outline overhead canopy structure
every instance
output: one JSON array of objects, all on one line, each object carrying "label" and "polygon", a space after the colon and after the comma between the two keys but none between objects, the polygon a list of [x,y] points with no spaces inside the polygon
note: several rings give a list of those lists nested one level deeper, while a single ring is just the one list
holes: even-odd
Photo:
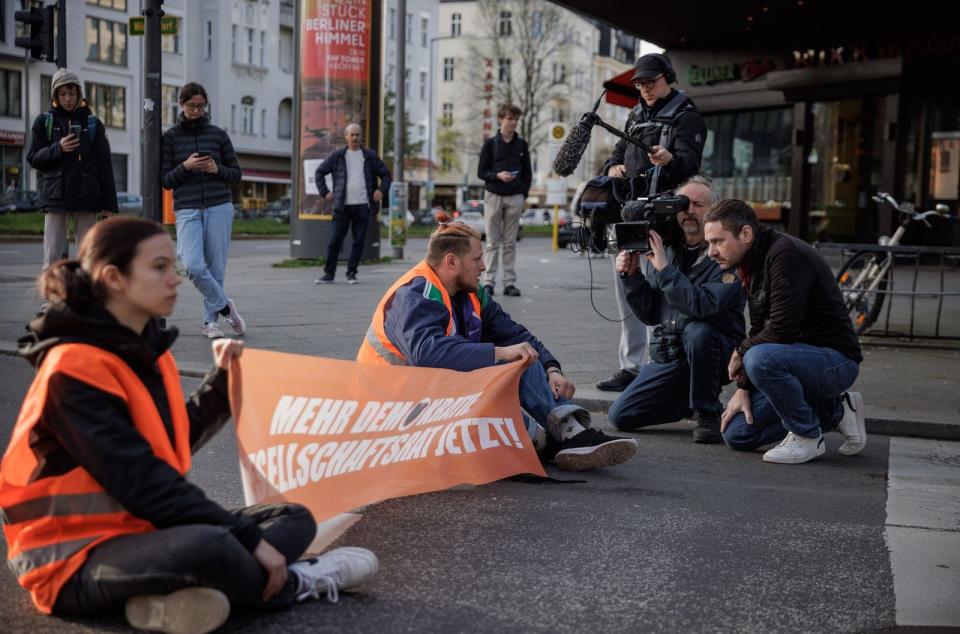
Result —
[{"label": "overhead canopy structure", "polygon": [[704,50],[756,50],[768,47],[772,50],[783,51],[849,44],[887,43],[896,38],[940,32],[950,34],[956,24],[950,17],[957,7],[953,1],[916,0],[909,3],[890,3],[873,0],[751,0],[744,2],[723,2],[699,0],[647,0],[627,4],[620,0],[560,0],[558,3],[586,15],[600,19],[669,50],[689,49]]}]

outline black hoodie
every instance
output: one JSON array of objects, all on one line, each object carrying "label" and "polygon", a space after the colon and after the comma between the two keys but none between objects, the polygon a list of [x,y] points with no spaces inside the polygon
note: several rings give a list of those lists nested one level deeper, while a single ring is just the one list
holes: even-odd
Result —
[{"label": "black hoodie", "polygon": [[[203,524],[229,527],[237,539],[252,552],[263,536],[259,528],[250,518],[224,510],[155,453],[134,426],[125,400],[72,377],[58,373],[51,376],[41,418],[34,429],[31,444],[39,463],[33,479],[60,475],[80,465],[112,496],[134,515],[149,521],[158,529],[187,524]],[[159,357],[171,347],[179,331],[160,329],[154,320],[149,323],[141,336],[120,323],[105,309],[94,307],[78,311],[64,304],[53,304],[45,315],[30,323],[31,334],[20,340],[20,354],[38,369],[50,349],[61,343],[87,343],[119,356],[136,374],[150,393],[172,442],[173,430],[169,398],[156,362]],[[185,404],[190,424],[190,444],[193,454],[230,419],[226,371],[213,369]]]}]

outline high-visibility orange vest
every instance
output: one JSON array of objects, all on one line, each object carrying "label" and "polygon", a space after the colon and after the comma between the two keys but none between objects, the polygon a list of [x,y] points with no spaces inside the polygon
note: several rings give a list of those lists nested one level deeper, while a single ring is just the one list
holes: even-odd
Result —
[{"label": "high-visibility orange vest", "polygon": [[[426,278],[426,285],[423,293],[425,297],[443,303],[450,315],[445,334],[449,336],[455,333],[455,322],[451,298],[436,273],[424,259],[398,279],[380,300],[356,357],[358,362],[397,365],[409,365],[408,361],[401,352],[387,337],[384,329],[385,307],[398,289],[418,277]],[[470,293],[469,297],[478,320],[481,314],[481,303],[476,293]]]},{"label": "high-visibility orange vest", "polygon": [[0,469],[0,509],[4,522],[3,529],[8,545],[8,564],[41,612],[50,613],[63,586],[82,566],[90,550],[102,542],[121,535],[148,532],[156,529],[149,521],[135,517],[106,492],[81,465],[62,475],[33,479],[39,462],[30,446],[31,432],[40,419],[47,397],[49,379],[56,373],[62,373],[125,401],[135,427],[158,457],[182,474],[190,469],[189,421],[175,361],[169,350],[157,360],[169,402],[175,439],[172,443],[150,393],[135,372],[119,357],[95,346],[84,344],[62,344],[51,349],[42,363],[23,404]]}]

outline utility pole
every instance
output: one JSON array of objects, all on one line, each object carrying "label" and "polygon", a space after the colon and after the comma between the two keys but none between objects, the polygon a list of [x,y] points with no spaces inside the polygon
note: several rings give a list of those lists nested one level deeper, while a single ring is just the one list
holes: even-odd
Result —
[{"label": "utility pole", "polygon": [[57,11],[56,58],[56,64],[58,68],[65,68],[68,66],[67,59],[67,31],[66,8],[66,0],[57,0]]},{"label": "utility pole", "polygon": [[24,90],[25,94],[24,109],[24,144],[21,154],[22,161],[20,185],[21,192],[26,192],[29,188],[29,180],[28,171],[30,166],[27,157],[28,149],[32,141],[32,135],[30,113],[30,51],[25,48],[24,59]]},{"label": "utility pole", "polygon": [[[394,175],[395,183],[405,184],[404,166],[405,106],[406,50],[406,35],[407,31],[406,18],[406,0],[397,0],[397,28],[398,26],[396,53],[397,63],[395,116],[394,129],[394,156],[395,160]],[[393,257],[397,259],[403,259],[403,246],[393,246]],[[400,212],[404,222],[406,222],[407,205],[406,196],[403,196],[403,208]]]},{"label": "utility pole", "polygon": [[142,14],[144,18],[144,56],[142,157],[141,193],[143,200],[143,217],[158,222],[162,222],[162,203],[159,174],[161,147],[162,115],[161,87],[162,73],[161,40],[161,18],[164,14],[161,7],[163,0],[145,0]]}]

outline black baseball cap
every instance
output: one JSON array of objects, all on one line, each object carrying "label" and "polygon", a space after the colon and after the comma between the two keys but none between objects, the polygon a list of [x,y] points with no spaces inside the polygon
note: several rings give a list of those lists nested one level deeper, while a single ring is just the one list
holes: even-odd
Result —
[{"label": "black baseball cap", "polygon": [[630,82],[636,82],[639,80],[647,80],[655,78],[661,75],[669,74],[673,70],[667,58],[660,54],[656,53],[649,53],[640,57],[635,64],[635,72]]}]

